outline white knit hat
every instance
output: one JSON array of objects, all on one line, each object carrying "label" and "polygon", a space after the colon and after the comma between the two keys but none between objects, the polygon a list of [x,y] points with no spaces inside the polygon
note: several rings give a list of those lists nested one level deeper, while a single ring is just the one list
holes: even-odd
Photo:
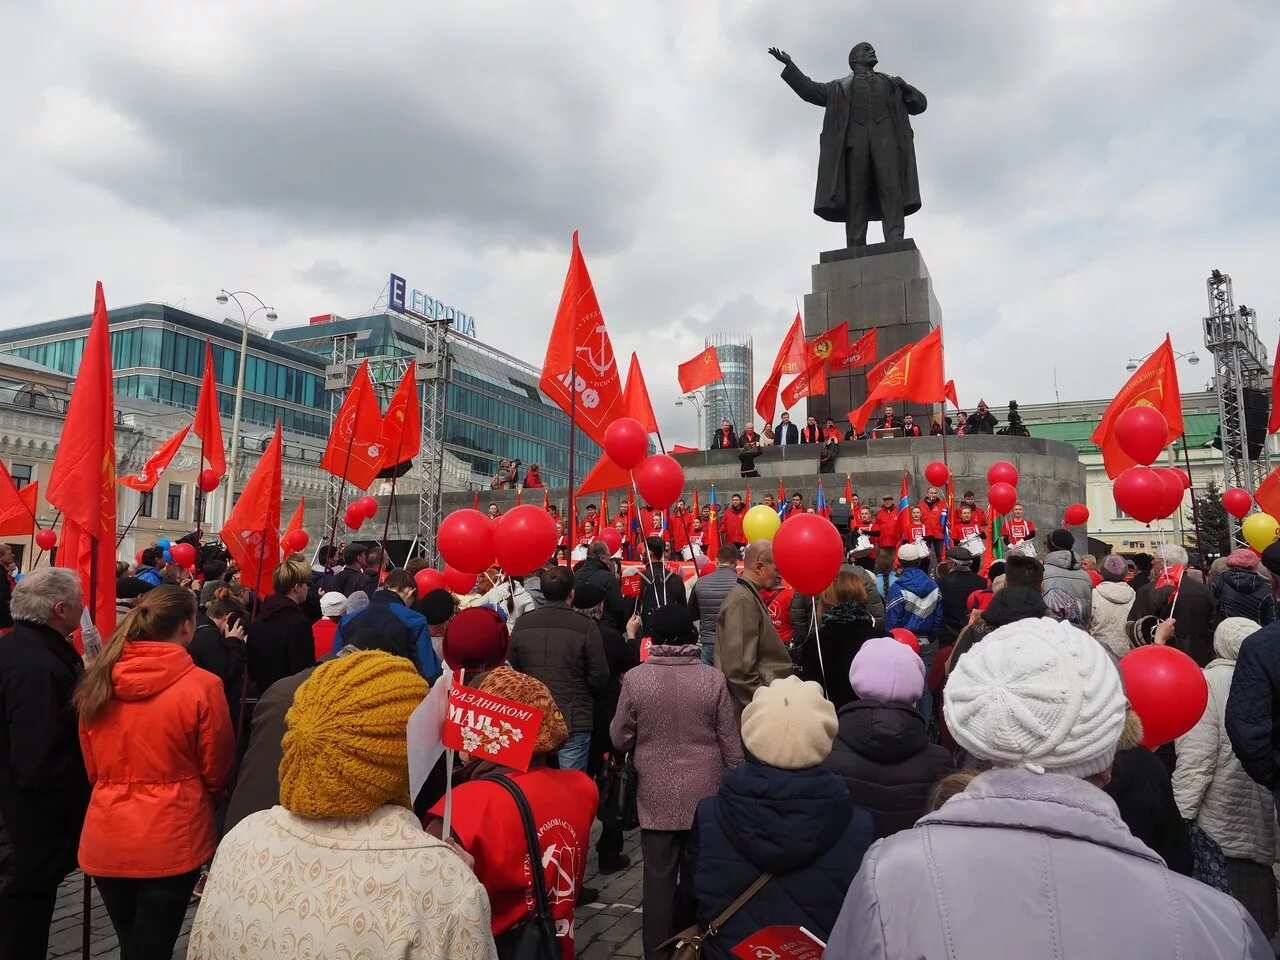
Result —
[{"label": "white knit hat", "polygon": [[897,554],[898,560],[909,563],[917,562],[925,558],[929,555],[929,550],[927,546],[923,544],[913,542],[903,543],[898,549]]},{"label": "white knit hat", "polygon": [[766,687],[757,688],[751,702],[743,711],[741,729],[744,747],[760,762],[782,769],[797,770],[812,767],[822,763],[830,753],[838,727],[836,712],[832,703],[825,699],[821,685],[812,681],[804,681],[795,676],[786,676],[776,680]]},{"label": "white knit hat", "polygon": [[320,599],[321,616],[330,618],[343,616],[347,613],[348,601],[346,596],[336,591],[327,591]]},{"label": "white knit hat", "polygon": [[1123,725],[1127,703],[1118,671],[1101,644],[1075,626],[1048,618],[1021,620],[994,630],[960,658],[944,689],[946,723],[956,742],[980,758],[1002,767],[1023,766],[1035,772],[1051,771],[1086,778],[1111,767]]}]

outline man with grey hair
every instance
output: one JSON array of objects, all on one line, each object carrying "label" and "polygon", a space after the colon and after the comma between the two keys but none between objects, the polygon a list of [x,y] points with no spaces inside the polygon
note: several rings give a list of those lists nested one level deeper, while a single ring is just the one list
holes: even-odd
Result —
[{"label": "man with grey hair", "polygon": [[1136,589],[1136,596],[1128,617],[1131,631],[1139,631],[1148,637],[1158,622],[1171,618],[1176,622],[1173,645],[1190,655],[1202,669],[1214,658],[1213,638],[1216,610],[1213,594],[1205,584],[1185,574],[1189,562],[1186,549],[1176,544],[1165,544],[1155,549],[1150,582]]},{"label": "man with grey hair", "polygon": [[773,557],[771,540],[757,540],[747,545],[742,573],[720,605],[716,623],[715,666],[723,671],[738,719],[757,689],[793,672],[792,661],[760,596],[760,590],[772,587],[777,579],[777,569]]},{"label": "man with grey hair", "polygon": [[72,695],[83,670],[81,659],[67,638],[79,625],[84,605],[79,579],[71,570],[46,567],[28,575],[15,586],[10,603],[15,629],[0,637],[0,853],[0,958],[44,960],[58,886],[76,864],[78,845],[90,791],[80,749]]},{"label": "man with grey hair", "polygon": [[1081,569],[1087,573],[1091,580],[1095,589],[1104,579],[1098,569],[1097,558],[1091,554],[1085,554],[1080,559],[1080,563]]}]

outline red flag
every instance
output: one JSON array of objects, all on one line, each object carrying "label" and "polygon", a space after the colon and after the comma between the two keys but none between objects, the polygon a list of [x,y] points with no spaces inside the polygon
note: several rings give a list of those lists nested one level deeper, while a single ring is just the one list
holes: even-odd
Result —
[{"label": "red flag", "polygon": [[828,363],[835,364],[844,359],[849,352],[848,331],[848,322],[846,321],[818,335],[806,343],[806,368]]},{"label": "red flag", "polygon": [[943,399],[944,373],[941,328],[936,328],[911,347],[901,361],[892,367],[859,408],[850,412],[849,419],[859,432],[863,430],[871,412],[880,400],[899,399],[925,403],[939,402]]},{"label": "red flag", "polygon": [[1169,334],[1163,342],[1121,388],[1107,408],[1090,440],[1102,450],[1104,464],[1108,477],[1113,479],[1136,463],[1121,450],[1114,436],[1115,422],[1123,412],[1133,406],[1151,406],[1161,411],[1169,424],[1165,445],[1184,433],[1181,401],[1174,355]]},{"label": "red flag", "polygon": [[699,448],[678,444],[674,444],[669,452],[673,455],[684,453],[695,453],[699,452]]},{"label": "red flag", "polygon": [[[1268,428],[1268,434],[1280,431],[1280,361],[1278,361],[1273,368],[1272,397],[1271,410]],[[1280,345],[1276,356],[1280,359]]]},{"label": "red flag", "polygon": [[32,482],[10,495],[6,494],[0,505],[0,536],[30,536],[36,528],[35,513],[38,497],[38,482]]},{"label": "red flag", "polygon": [[795,378],[784,390],[782,396],[782,403],[784,410],[789,410],[793,407],[802,399],[811,395],[824,395],[827,391],[827,381],[823,362],[819,361],[803,374]]},{"label": "red flag", "polygon": [[[720,534],[718,508],[715,496],[714,485],[712,485],[712,491],[708,521],[704,526],[705,553],[714,559],[720,548]],[[749,502],[749,487],[748,489],[748,504]],[[697,494],[695,488],[695,503]]]},{"label": "red flag", "polygon": [[379,405],[368,371],[368,359],[361,363],[333,422],[331,434],[320,465],[332,475],[343,478],[361,490],[367,489],[382,468],[383,450],[381,443],[383,424]]},{"label": "red flag", "polygon": [[383,451],[381,470],[392,469],[415,458],[421,450],[421,420],[416,373],[416,361],[411,360],[399,385],[389,404],[382,422],[380,445]]},{"label": "red flag", "polygon": [[874,390],[884,378],[886,374],[906,356],[914,344],[909,343],[879,362],[869,370],[866,376],[867,382],[867,388],[869,392]]},{"label": "red flag", "polygon": [[479,510],[479,492],[475,491],[473,494],[473,501],[472,510]]},{"label": "red flag", "polygon": [[647,433],[658,433],[659,431],[648,390],[635,351],[631,356],[629,371],[624,389],[623,406],[626,415],[638,420],[645,428]]},{"label": "red flag", "polygon": [[786,503],[786,493],[785,488],[781,479],[779,479],[776,506],[780,508],[784,507]]},{"label": "red flag", "polygon": [[[846,474],[846,483],[844,487],[843,499],[848,503],[852,503],[853,493],[851,479],[851,474]],[[854,521],[856,522],[857,518],[855,516]]]},{"label": "red flag", "polygon": [[240,565],[242,582],[262,596],[270,596],[272,575],[281,558],[282,427],[278,420],[272,439],[221,530],[221,538],[231,556]]},{"label": "red flag", "polygon": [[523,771],[528,769],[544,712],[534,707],[455,683],[449,689],[446,715],[441,738],[447,748],[475,754],[500,765]]},{"label": "red flag", "polygon": [[752,498],[751,489],[748,483],[745,488],[745,504],[746,508],[750,508],[752,504]]},{"label": "red flag", "polygon": [[876,361],[878,347],[877,328],[872,328],[856,341],[850,345],[844,357],[832,364],[832,369],[847,369]]},{"label": "red flag", "polygon": [[1254,500],[1263,511],[1273,517],[1280,516],[1280,467],[1277,467],[1260,483],[1254,494]]},{"label": "red flag", "polygon": [[583,481],[577,492],[577,497],[582,497],[589,494],[618,488],[629,487],[631,483],[630,472],[618,467],[606,454],[602,454],[599,461]]},{"label": "red flag", "polygon": [[804,353],[805,345],[802,319],[798,312],[781,345],[768,378],[756,398],[755,409],[766,423],[772,423],[776,407],[781,380],[784,375],[798,373],[804,369]]},{"label": "red flag", "polygon": [[[543,510],[549,512],[550,510],[549,491],[544,488]],[[477,496],[477,501],[478,499],[478,493]]]},{"label": "red flag", "polygon": [[301,497],[297,506],[289,521],[280,541],[280,554],[283,559],[294,552],[287,542],[292,533],[303,530],[303,516],[305,508],[305,497]]},{"label": "red flag", "polygon": [[678,366],[678,383],[686,394],[723,378],[715,347],[710,346],[693,358]]},{"label": "red flag", "polygon": [[219,410],[213,354],[211,342],[207,340],[204,372],[195,414],[194,431],[197,437],[202,439],[202,456],[220,478],[227,473]]},{"label": "red flag", "polygon": [[[576,425],[600,446],[604,445],[604,432],[611,423],[625,414],[619,374],[612,346],[575,230],[573,237],[572,255],[555,321],[549,339],[540,381],[542,392],[566,413],[574,416]],[[578,396],[576,404],[571,402],[571,385]]]},{"label": "red flag", "polygon": [[958,410],[960,406],[958,400],[954,380],[948,380],[944,387],[944,397]]},{"label": "red flag", "polygon": [[107,310],[102,284],[97,282],[92,323],[78,369],[46,491],[46,498],[64,517],[57,564],[78,572],[89,614],[103,639],[114,630],[116,619],[115,605],[116,503],[113,380]]},{"label": "red flag", "polygon": [[160,477],[180,448],[192,426],[188,425],[166,441],[148,458],[138,474],[125,477],[119,480],[120,484],[141,492],[149,492],[153,490]]}]

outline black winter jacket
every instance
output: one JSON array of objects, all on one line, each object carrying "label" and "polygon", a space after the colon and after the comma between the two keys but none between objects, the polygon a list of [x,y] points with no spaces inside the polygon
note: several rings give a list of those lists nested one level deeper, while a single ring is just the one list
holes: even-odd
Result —
[{"label": "black winter jacket", "polygon": [[298,605],[286,597],[273,595],[263,602],[259,613],[247,628],[246,660],[252,688],[259,695],[278,680],[315,664],[315,648],[310,622]]},{"label": "black winter jacket", "polygon": [[801,648],[799,661],[803,678],[821,683],[826,696],[838,710],[844,705],[856,699],[849,682],[849,672],[852,660],[865,641],[873,637],[883,635],[884,629],[878,629],[865,604],[859,601],[849,601],[822,614],[822,623],[816,639],[810,629]]},{"label": "black winter jacket", "polygon": [[1210,589],[1216,604],[1216,624],[1229,617],[1245,617],[1264,627],[1277,619],[1276,605],[1269,579],[1259,575],[1252,570],[1229,568],[1226,572],[1212,579]]},{"label": "black winter jacket", "polygon": [[687,605],[688,601],[684,580],[677,574],[672,572],[665,573],[665,579],[661,579],[664,566],[647,562],[640,575],[641,586],[635,609],[642,619],[644,635],[651,636],[652,632],[650,620],[652,613],[662,606],[670,604]]},{"label": "black winter jacket", "polygon": [[938,580],[943,611],[943,625],[938,637],[938,642],[942,645],[953,643],[960,632],[969,621],[968,598],[973,592],[986,589],[988,585],[984,578],[965,567],[945,575]]},{"label": "black winter jacket", "polygon": [[80,658],[62,634],[43,624],[19,621],[11,632],[0,637],[0,893],[7,895],[50,894],[76,865],[79,840],[90,792],[78,737],[77,718],[70,705],[73,690],[83,671]]},{"label": "black winter jacket", "polygon": [[1275,792],[1280,785],[1280,620],[1246,637],[1241,646],[1233,676],[1225,714],[1225,727],[1235,755],[1248,775],[1256,782]]},{"label": "black winter jacket", "polygon": [[909,828],[925,813],[929,794],[935,784],[954,769],[949,751],[943,747],[929,742],[925,721],[912,705],[856,700],[840,708],[838,715],[839,729],[830,755],[823,765],[843,778],[855,803],[869,811],[873,816],[876,840]]},{"label": "black winter jacket", "polygon": [[1193,862],[1189,835],[1174,798],[1169,771],[1162,760],[1154,753],[1140,746],[1117,750],[1110,781],[1104,789],[1116,803],[1122,818],[1132,834],[1161,856],[1172,871],[1188,876],[1192,875]]},{"label": "black winter jacket", "polygon": [[1157,590],[1152,582],[1137,590],[1128,618],[1130,623],[1151,614],[1164,620],[1172,613],[1176,622],[1174,645],[1192,657],[1202,669],[1214,658],[1213,635],[1216,622],[1214,598],[1208,587],[1188,576],[1181,579],[1175,601],[1172,586],[1167,584]]},{"label": "black winter jacket", "polygon": [[579,589],[584,583],[592,583],[601,588],[605,595],[604,607],[605,615],[617,630],[622,631],[626,627],[627,612],[619,582],[615,576],[612,567],[593,557],[589,556],[579,564],[574,573],[574,590]]},{"label": "black winter jacket", "polygon": [[215,675],[222,681],[233,723],[237,723],[239,719],[245,666],[244,642],[234,637],[225,637],[217,625],[202,614],[198,617],[196,630],[188,647],[188,651],[195,665]]},{"label": "black winter jacket", "polygon": [[771,925],[801,925],[824,941],[828,938],[849,887],[874,836],[870,813],[854,805],[842,780],[822,767],[785,772],[750,759],[725,773],[717,794],[699,802],[687,854],[696,902],[698,921],[703,929],[764,872],[773,873],[772,879],[723,926],[720,935],[705,942],[705,960],[730,960],[732,948],[754,932]]},{"label": "black winter jacket", "polygon": [[594,699],[608,690],[610,675],[601,634],[596,621],[562,603],[548,602],[545,606],[523,614],[511,635],[509,661],[512,668],[535,677],[547,686],[561,712],[570,733],[589,732],[593,729]]}]

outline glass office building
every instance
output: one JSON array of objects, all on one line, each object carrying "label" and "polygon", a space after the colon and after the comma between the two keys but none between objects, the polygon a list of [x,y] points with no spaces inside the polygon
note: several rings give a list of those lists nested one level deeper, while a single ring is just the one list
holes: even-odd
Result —
[{"label": "glass office building", "polygon": [[[738,433],[748,424],[755,421],[754,405],[753,342],[751,337],[728,333],[716,333],[706,336],[705,346],[715,348],[723,379],[707,386],[704,445],[709,446],[723,420],[729,419]],[[757,432],[762,425],[756,424]]]},{"label": "glass office building", "polygon": [[[204,369],[205,341],[212,342],[221,414],[233,416],[243,324],[211,320],[165,304],[145,303],[108,311],[116,394],[194,410]],[[251,332],[249,339],[242,420],[270,429],[279,418],[288,432],[326,438],[330,420],[324,382],[325,361],[314,354]],[[78,370],[91,320],[91,314],[0,331],[0,349],[73,376]]]},{"label": "glass office building", "polygon": [[[537,462],[547,485],[562,486],[568,482],[569,419],[539,389],[540,370],[470,337],[451,331],[449,341],[452,362],[444,429],[445,449],[471,467],[479,483],[497,472],[499,459],[519,459],[526,466]],[[368,331],[356,345],[356,357],[417,355],[424,345],[423,327],[418,321],[398,313],[386,312],[358,318],[317,317],[310,325],[276,330],[274,340],[312,352],[326,363],[332,358],[333,336]],[[575,483],[584,478],[600,458],[600,448],[579,432],[575,442]],[[395,384],[385,386],[384,405]]]}]

